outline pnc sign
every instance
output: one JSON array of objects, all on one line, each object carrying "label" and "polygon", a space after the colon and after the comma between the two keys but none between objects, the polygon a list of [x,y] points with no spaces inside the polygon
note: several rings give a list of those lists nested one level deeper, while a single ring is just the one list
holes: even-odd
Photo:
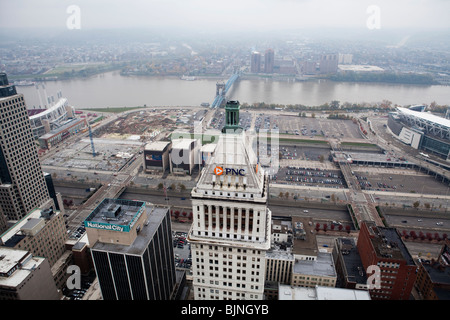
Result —
[{"label": "pnc sign", "polygon": [[214,170],[214,174],[219,176],[225,173],[227,176],[228,174],[235,175],[239,175],[244,176],[245,174],[245,169],[238,169],[228,168],[224,168],[217,166]]}]

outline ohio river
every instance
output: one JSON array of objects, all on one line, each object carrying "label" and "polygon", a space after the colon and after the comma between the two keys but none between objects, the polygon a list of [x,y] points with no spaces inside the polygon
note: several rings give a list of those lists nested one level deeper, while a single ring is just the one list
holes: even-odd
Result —
[{"label": "ohio river", "polygon": [[[18,92],[23,93],[29,110],[44,105],[53,95],[56,102],[59,90],[68,100],[69,104],[81,109],[88,108],[151,106],[199,106],[204,102],[212,103],[216,89],[216,83],[228,79],[198,79],[191,82],[174,77],[121,76],[119,72],[110,72],[84,79],[63,80],[38,83],[38,91],[35,86],[17,86]],[[450,104],[450,86],[432,85],[413,85],[370,83],[354,83],[336,82],[324,80],[313,80],[301,82],[287,81],[278,81],[262,78],[249,80],[243,79],[239,80],[233,85],[228,93],[228,98],[250,103],[259,102],[282,104],[301,104],[309,106],[317,106],[335,100],[354,103],[369,102],[380,102],[385,99],[402,106],[414,104],[429,104],[434,101],[439,104]]]}]

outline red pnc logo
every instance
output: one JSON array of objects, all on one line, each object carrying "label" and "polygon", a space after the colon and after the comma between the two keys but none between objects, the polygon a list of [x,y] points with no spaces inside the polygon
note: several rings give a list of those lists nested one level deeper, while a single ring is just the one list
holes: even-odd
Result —
[{"label": "red pnc logo", "polygon": [[223,174],[224,171],[223,168],[218,166],[219,167],[215,167],[214,172],[214,174],[219,176]]}]

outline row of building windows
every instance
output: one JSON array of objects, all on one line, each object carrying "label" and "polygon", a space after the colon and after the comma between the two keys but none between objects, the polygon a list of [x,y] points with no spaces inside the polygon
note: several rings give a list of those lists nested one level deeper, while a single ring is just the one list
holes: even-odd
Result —
[{"label": "row of building windows", "polygon": [[[216,300],[239,300],[252,299],[259,300],[261,295],[250,293],[238,292],[222,290],[215,289],[211,289],[199,288],[197,294],[197,298],[201,299]],[[206,292],[210,292],[207,296]]]}]

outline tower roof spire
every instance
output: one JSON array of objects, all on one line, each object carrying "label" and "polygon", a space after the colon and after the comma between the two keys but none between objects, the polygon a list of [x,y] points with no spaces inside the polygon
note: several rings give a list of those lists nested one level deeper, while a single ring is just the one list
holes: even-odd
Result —
[{"label": "tower roof spire", "polygon": [[239,114],[240,106],[239,101],[235,100],[229,100],[231,101],[227,101],[225,108],[225,125],[222,129],[222,133],[240,133],[242,132],[242,128],[239,124]]}]

